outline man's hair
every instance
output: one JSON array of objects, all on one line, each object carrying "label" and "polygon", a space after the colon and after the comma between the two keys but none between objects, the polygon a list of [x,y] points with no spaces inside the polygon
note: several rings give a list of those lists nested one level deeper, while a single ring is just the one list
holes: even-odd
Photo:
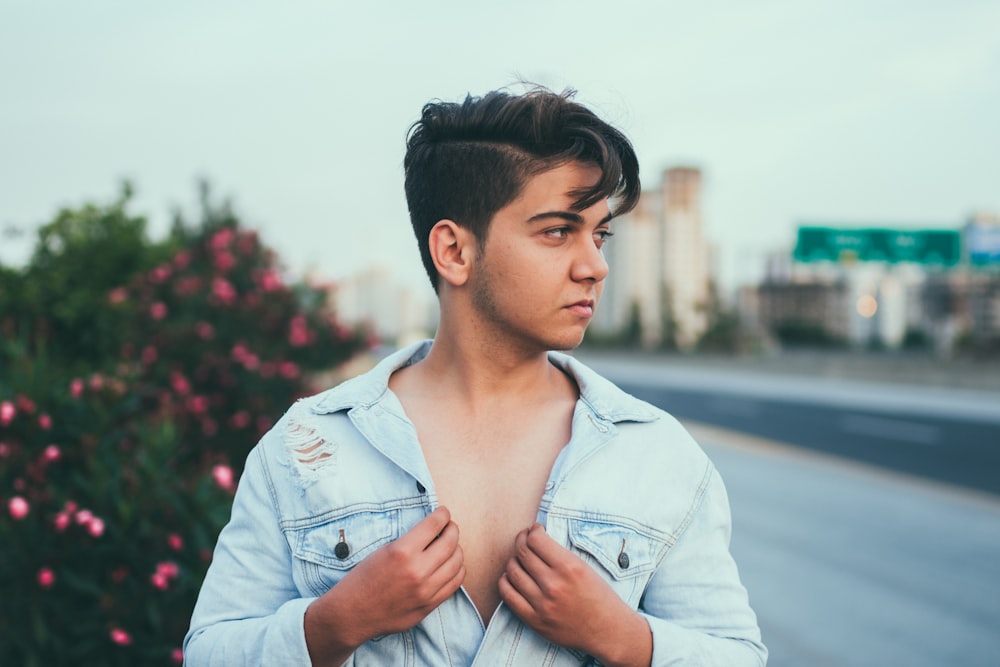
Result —
[{"label": "man's hair", "polygon": [[613,216],[626,213],[636,206],[640,192],[638,159],[628,138],[573,99],[572,89],[559,94],[537,87],[519,96],[496,90],[481,97],[467,96],[462,103],[430,102],[423,107],[421,117],[409,130],[404,161],[405,189],[411,220],[424,266],[436,292],[440,280],[429,251],[429,232],[438,221],[446,218],[473,232],[481,249],[485,243],[489,223],[496,212],[519,197],[529,178],[569,162],[591,163],[601,169],[601,178],[593,186],[574,193],[573,210],[582,211],[606,197],[615,198]]}]

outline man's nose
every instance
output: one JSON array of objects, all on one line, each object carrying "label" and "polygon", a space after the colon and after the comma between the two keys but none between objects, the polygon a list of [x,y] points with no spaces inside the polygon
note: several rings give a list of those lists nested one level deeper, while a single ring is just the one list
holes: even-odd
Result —
[{"label": "man's nose", "polygon": [[601,282],[607,277],[609,268],[602,250],[592,238],[584,237],[581,241],[581,246],[574,261],[572,278],[577,281],[591,280],[595,282]]}]

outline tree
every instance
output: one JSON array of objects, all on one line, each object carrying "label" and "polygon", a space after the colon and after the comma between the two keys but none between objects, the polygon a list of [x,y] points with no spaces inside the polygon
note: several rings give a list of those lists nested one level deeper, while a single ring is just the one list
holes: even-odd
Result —
[{"label": "tree", "polygon": [[152,244],[145,237],[145,220],[128,212],[129,190],[111,204],[63,211],[39,232],[38,246],[25,270],[0,270],[3,292],[0,319],[0,543],[6,546],[0,567],[0,665],[97,664],[107,665],[168,664],[179,661],[180,644],[218,532],[228,518],[232,494],[248,451],[294,399],[316,390],[310,378],[349,359],[367,344],[367,334],[339,323],[320,290],[285,281],[275,254],[242,225],[228,204],[214,205],[205,186],[200,221],[192,225],[178,215],[168,240]]}]

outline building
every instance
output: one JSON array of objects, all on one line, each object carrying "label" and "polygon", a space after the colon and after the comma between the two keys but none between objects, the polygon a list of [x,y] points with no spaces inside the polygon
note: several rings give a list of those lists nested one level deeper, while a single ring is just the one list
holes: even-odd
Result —
[{"label": "building", "polygon": [[422,282],[417,286],[403,285],[394,271],[384,266],[373,266],[339,282],[331,292],[331,298],[339,318],[353,324],[364,324],[379,340],[402,345],[431,336],[436,327],[437,315],[437,301],[428,283]]},{"label": "building", "polygon": [[915,344],[931,345],[941,354],[949,354],[957,344],[987,351],[1000,347],[1000,220],[995,215],[982,213],[971,216],[962,230],[898,230],[882,228],[835,228],[801,227],[795,253],[775,256],[768,264],[767,277],[748,301],[756,312],[746,313],[748,306],[742,306],[743,318],[787,343],[789,332],[808,338],[811,333],[830,342],[838,341],[856,346],[902,347]]},{"label": "building", "polygon": [[639,324],[641,343],[648,348],[674,343],[681,348],[692,348],[706,328],[705,306],[708,302],[710,278],[708,248],[702,236],[701,171],[693,167],[676,167],[665,170],[658,189],[643,191],[636,209],[613,223],[612,229],[617,237],[608,245],[606,254],[611,270],[601,305],[592,327],[600,334],[609,335],[621,332],[633,324]]}]

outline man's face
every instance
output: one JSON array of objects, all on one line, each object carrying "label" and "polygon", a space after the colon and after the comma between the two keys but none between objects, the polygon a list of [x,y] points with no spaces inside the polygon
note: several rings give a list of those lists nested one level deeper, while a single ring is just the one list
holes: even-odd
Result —
[{"label": "man's face", "polygon": [[486,240],[470,278],[473,306],[483,322],[486,336],[496,336],[507,344],[515,344],[530,352],[557,349],[571,349],[579,345],[600,297],[608,268],[601,249],[609,232],[610,214],[606,198],[582,211],[572,211],[573,193],[595,184],[602,174],[597,166],[569,162],[531,178],[518,198],[497,212],[490,222]]}]

